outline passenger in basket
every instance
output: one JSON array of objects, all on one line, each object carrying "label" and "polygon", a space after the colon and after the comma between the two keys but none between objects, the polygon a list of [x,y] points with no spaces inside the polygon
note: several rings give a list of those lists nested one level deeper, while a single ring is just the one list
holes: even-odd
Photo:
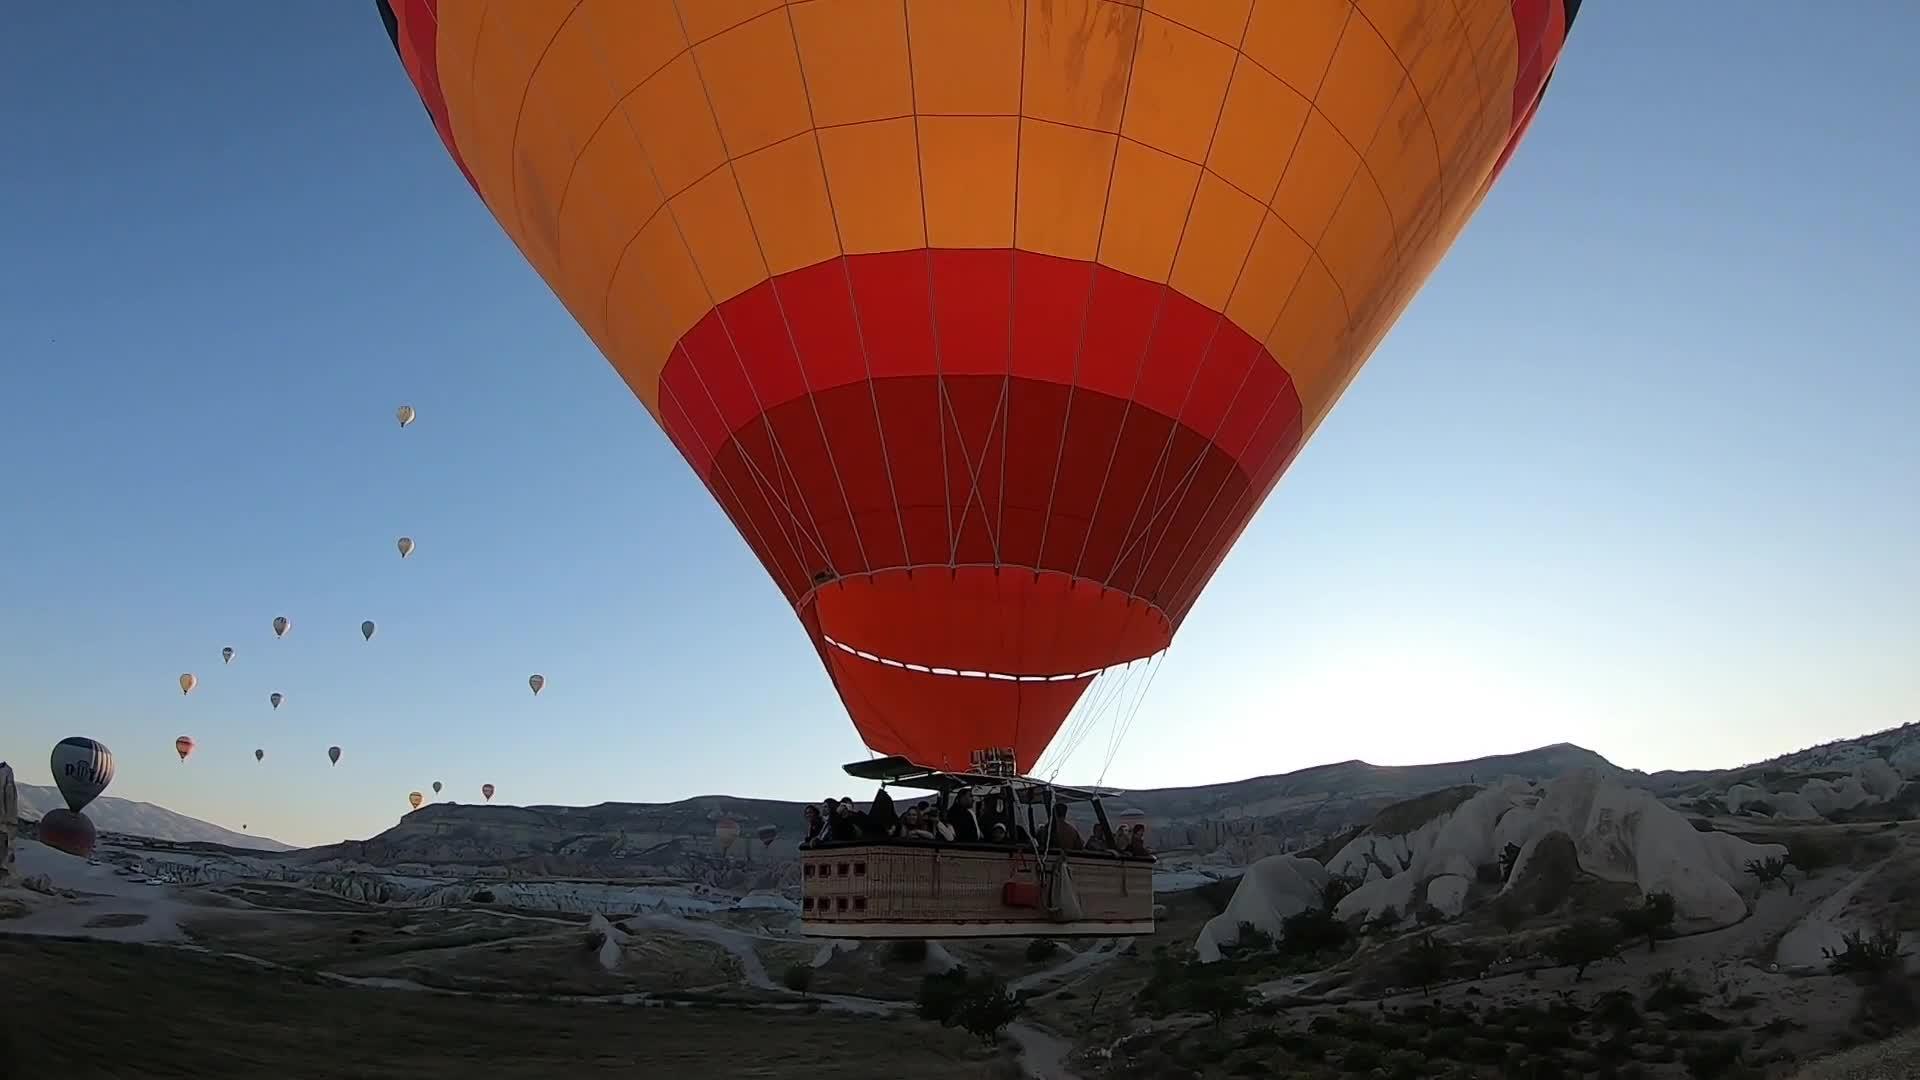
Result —
[{"label": "passenger in basket", "polygon": [[934,839],[934,834],[927,821],[926,803],[921,802],[908,809],[902,817],[901,834],[903,839],[929,841]]},{"label": "passenger in basket", "polygon": [[899,820],[890,794],[882,787],[876,794],[866,814],[865,832],[869,838],[878,839],[896,838],[898,832]]},{"label": "passenger in basket", "polygon": [[1052,822],[1047,832],[1047,846],[1048,850],[1079,851],[1084,849],[1084,842],[1078,830],[1068,819],[1068,809],[1065,803],[1054,803]]},{"label": "passenger in basket", "polygon": [[1125,852],[1130,856],[1147,857],[1152,854],[1147,846],[1145,825],[1138,823],[1132,826],[1131,835]]},{"label": "passenger in basket", "polygon": [[850,799],[844,798],[834,805],[831,821],[831,837],[834,842],[853,842],[863,838],[863,831],[853,809]]},{"label": "passenger in basket", "polygon": [[957,794],[947,816],[947,823],[952,828],[955,842],[966,843],[977,843],[982,841],[983,837],[978,821],[974,815],[972,792],[968,789],[962,788]]},{"label": "passenger in basket", "polygon": [[819,809],[809,804],[803,806],[804,829],[802,838],[798,846],[803,849],[811,848],[822,831],[822,819]]},{"label": "passenger in basket", "polygon": [[813,836],[813,841],[816,846],[832,842],[835,838],[834,825],[838,808],[838,802],[830,797],[822,803],[818,813],[818,829]]},{"label": "passenger in basket", "polygon": [[1113,853],[1115,849],[1111,832],[1107,825],[1096,822],[1086,843],[1084,850],[1089,852],[1106,853]]},{"label": "passenger in basket", "polygon": [[935,835],[935,839],[950,842],[954,840],[956,835],[955,830],[947,819],[947,815],[951,813],[951,808],[944,809],[938,805],[928,811],[927,819]]}]

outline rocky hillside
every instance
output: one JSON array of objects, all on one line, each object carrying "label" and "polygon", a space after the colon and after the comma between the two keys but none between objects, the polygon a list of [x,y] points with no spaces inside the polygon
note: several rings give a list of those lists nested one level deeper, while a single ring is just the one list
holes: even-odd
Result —
[{"label": "rocky hillside", "polygon": [[[490,869],[502,876],[528,877],[661,878],[734,887],[763,887],[777,883],[796,858],[801,804],[719,796],[705,796],[665,804],[607,803],[589,807],[429,804],[374,838],[305,850],[296,859],[309,865],[360,864],[404,870]],[[725,846],[715,828],[724,817],[736,822],[738,834]],[[769,845],[757,837],[765,825],[780,829]]]},{"label": "rocky hillside", "polygon": [[[589,807],[431,804],[374,838],[313,849],[299,855],[301,861],[406,868],[498,867],[528,876],[665,877],[717,885],[776,885],[797,854],[802,804],[707,795],[671,804],[607,803]],[[1519,754],[1421,766],[1385,767],[1352,761],[1219,785],[1130,791],[1116,795],[1113,807],[1135,807],[1147,813],[1158,848],[1238,864],[1278,851],[1299,849],[1369,822],[1383,807],[1434,788],[1513,777],[1541,780],[1583,767],[1617,775],[1622,771],[1592,751],[1561,744]],[[738,823],[738,838],[724,851],[715,829],[722,817]],[[770,845],[757,839],[764,825],[780,830]]]},{"label": "rocky hillside", "polygon": [[1214,853],[1242,865],[1271,854],[1304,849],[1368,824],[1385,807],[1439,789],[1497,782],[1504,779],[1544,780],[1585,768],[1636,782],[1645,775],[1621,769],[1595,752],[1563,742],[1516,754],[1414,766],[1379,766],[1355,760],[1222,784],[1126,792],[1123,801],[1147,811],[1159,849]]},{"label": "rocky hillside", "polygon": [[[269,838],[231,830],[149,803],[102,796],[87,806],[86,813],[101,832],[183,843],[205,843],[262,851],[292,851],[292,847]],[[66,803],[55,787],[18,783],[18,809],[23,818],[37,819],[50,810],[63,807]]]}]

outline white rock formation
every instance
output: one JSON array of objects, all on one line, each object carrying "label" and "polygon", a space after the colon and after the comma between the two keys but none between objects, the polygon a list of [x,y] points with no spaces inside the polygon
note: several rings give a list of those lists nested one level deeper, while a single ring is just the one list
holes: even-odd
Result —
[{"label": "white rock formation", "polygon": [[587,927],[587,934],[590,940],[598,935],[600,942],[597,952],[598,962],[604,970],[613,971],[619,968],[628,934],[614,925],[601,914],[595,914],[590,917]]},{"label": "white rock formation", "polygon": [[1644,790],[1626,788],[1591,771],[1582,771],[1554,780],[1540,805],[1507,887],[1520,880],[1542,837],[1561,831],[1573,840],[1581,869],[1602,879],[1635,884],[1645,893],[1666,892],[1674,895],[1677,919],[1683,923],[1723,926],[1743,919],[1748,910],[1741,888],[1750,884],[1743,870],[1747,861],[1785,855],[1783,844],[1754,844],[1728,834],[1696,831],[1686,818]]},{"label": "white rock formation", "polygon": [[1509,780],[1475,794],[1451,810],[1440,813],[1407,834],[1365,833],[1353,840],[1329,861],[1330,872],[1363,878],[1365,882],[1341,901],[1335,912],[1341,918],[1378,915],[1390,908],[1404,915],[1419,899],[1450,917],[1459,915],[1479,866],[1498,865],[1499,853],[1507,842],[1522,843],[1531,827],[1540,793],[1523,780]]},{"label": "white rock formation", "polygon": [[1878,800],[1865,788],[1857,769],[1855,774],[1833,783],[1819,778],[1809,780],[1800,788],[1799,795],[1819,815],[1826,816],[1836,812],[1852,809],[1864,803]]},{"label": "white rock formation", "polygon": [[1898,794],[1904,783],[1901,773],[1886,760],[1876,758],[1859,765],[1854,774],[1868,793],[1878,799],[1889,799]]},{"label": "white rock formation", "polygon": [[1225,910],[1205,924],[1195,942],[1196,957],[1204,963],[1220,959],[1220,946],[1238,941],[1240,923],[1248,923],[1277,937],[1280,933],[1282,920],[1317,903],[1328,880],[1327,869],[1314,860],[1293,855],[1273,855],[1262,859],[1248,867]]},{"label": "white rock formation", "polygon": [[12,769],[6,762],[0,761],[0,883],[6,883],[12,875],[14,864],[14,850],[18,813],[17,793]]}]

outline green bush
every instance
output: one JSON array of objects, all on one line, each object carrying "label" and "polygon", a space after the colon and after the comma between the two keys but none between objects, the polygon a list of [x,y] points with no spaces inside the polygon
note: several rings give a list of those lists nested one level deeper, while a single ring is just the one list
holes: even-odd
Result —
[{"label": "green bush", "polygon": [[940,1023],[944,1026],[959,1026],[986,1044],[994,1044],[1002,1031],[1024,1010],[1024,1000],[1020,995],[1009,992],[1004,981],[992,972],[971,976],[965,967],[957,967],[946,972],[925,976],[916,1002],[916,1011],[922,1018]]},{"label": "green bush", "polygon": [[1026,948],[1025,952],[1027,960],[1036,962],[1045,960],[1060,951],[1058,943],[1048,938],[1038,938],[1031,941]]},{"label": "green bush", "polygon": [[815,971],[811,966],[799,963],[791,963],[782,971],[781,982],[787,989],[804,994],[810,989]]},{"label": "green bush", "polygon": [[485,904],[491,904],[495,902],[495,894],[490,890],[483,889],[475,892],[470,897],[470,901],[474,903]]},{"label": "green bush", "polygon": [[1561,929],[1548,940],[1545,947],[1547,954],[1559,965],[1575,967],[1575,982],[1583,979],[1586,968],[1593,963],[1617,957],[1621,941],[1620,933],[1614,925],[1596,920],[1580,920]]},{"label": "green bush", "polygon": [[1874,974],[1887,971],[1902,963],[1904,956],[1901,946],[1899,932],[1889,926],[1876,929],[1870,937],[1860,930],[1843,934],[1843,950],[1837,953],[1830,949],[1823,948],[1823,953],[1828,959],[1830,970],[1836,974]]}]

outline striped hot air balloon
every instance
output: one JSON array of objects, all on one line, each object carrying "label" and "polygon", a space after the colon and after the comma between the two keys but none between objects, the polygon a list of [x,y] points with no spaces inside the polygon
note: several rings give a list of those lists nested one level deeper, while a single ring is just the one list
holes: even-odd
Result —
[{"label": "striped hot air balloon", "polygon": [[933,767],[964,767],[982,750],[1030,768],[1100,673],[1164,650],[1254,513],[1474,213],[1531,121],[1579,6],[1578,0],[1194,0],[1190,2],[699,2],[488,3],[483,0],[378,0],[395,49],[455,165],[711,492],[792,606],[868,747]]}]

